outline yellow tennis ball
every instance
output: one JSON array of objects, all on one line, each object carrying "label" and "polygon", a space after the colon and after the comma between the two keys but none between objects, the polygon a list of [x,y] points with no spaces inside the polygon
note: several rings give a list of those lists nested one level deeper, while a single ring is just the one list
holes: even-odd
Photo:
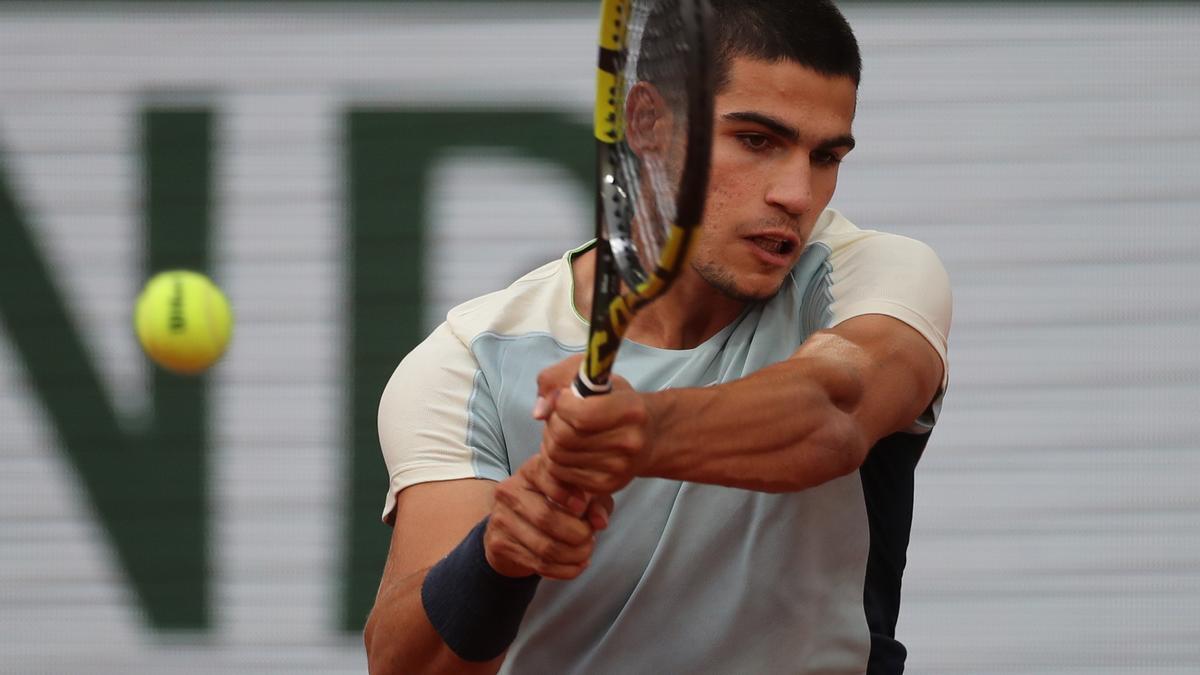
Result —
[{"label": "yellow tennis ball", "polygon": [[134,321],[137,336],[146,354],[155,362],[170,371],[181,374],[197,374],[214,364],[224,352],[231,337],[233,318],[227,299],[217,286],[202,274],[185,270],[172,270],[159,273],[148,281],[136,302]]}]

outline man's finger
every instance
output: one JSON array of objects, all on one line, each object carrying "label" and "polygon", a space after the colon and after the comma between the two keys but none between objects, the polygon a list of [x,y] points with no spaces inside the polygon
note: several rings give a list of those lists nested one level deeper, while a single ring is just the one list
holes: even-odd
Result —
[{"label": "man's finger", "polygon": [[485,556],[489,565],[500,574],[516,578],[527,576],[537,572],[540,563],[533,554],[508,532],[503,516],[493,512],[484,535]]},{"label": "man's finger", "polygon": [[632,476],[621,477],[627,475],[617,471],[596,470],[564,466],[552,463],[549,471],[558,479],[576,486],[592,494],[610,494],[619,490],[626,486]]},{"label": "man's finger", "polygon": [[556,415],[547,422],[542,444],[542,451],[551,462],[563,465],[584,467],[593,465],[602,458],[611,456],[624,457],[635,457],[645,450],[645,434],[639,427],[631,426],[619,427],[588,435],[582,435]]},{"label": "man's finger", "polygon": [[[575,375],[579,370],[583,355],[575,355],[561,361],[541,371],[537,377],[538,393],[538,401],[548,400],[552,392],[568,387],[572,384]],[[535,411],[540,408],[535,403]]]},{"label": "man's finger", "polygon": [[[586,557],[577,562],[554,562],[542,559],[520,539],[514,536],[511,527],[512,521],[506,521],[501,516],[499,524],[493,529],[489,522],[489,531],[485,536],[492,540],[485,547],[489,565],[500,573],[510,572],[509,576],[524,576],[528,573],[534,573],[547,578],[566,580],[574,579],[587,568],[590,562],[591,548],[587,548]],[[493,559],[493,555],[501,557],[504,562]],[[493,515],[494,523],[497,516]]]},{"label": "man's finger", "polygon": [[555,389],[550,391],[544,396],[540,396],[536,399],[532,413],[533,418],[539,420],[545,420],[553,413],[557,406],[557,402],[563,389]]},{"label": "man's finger", "polygon": [[607,529],[614,505],[613,499],[611,495],[599,495],[593,497],[591,502],[588,505],[588,510],[586,516],[593,529],[597,531]]},{"label": "man's finger", "polygon": [[582,449],[582,438],[578,432],[557,415],[552,415],[546,422],[544,429],[542,444],[542,449],[548,459],[553,461],[568,460],[564,453],[571,453]]},{"label": "man's finger", "polygon": [[593,433],[624,425],[642,425],[646,420],[647,413],[645,405],[638,393],[631,389],[613,391],[607,395],[584,398],[573,396],[562,396],[556,402],[553,412],[573,428],[582,433]]},{"label": "man's finger", "polygon": [[536,568],[539,575],[545,578],[561,580],[569,580],[574,579],[587,569],[590,561],[585,561],[577,565],[550,564],[542,565]]},{"label": "man's finger", "polygon": [[[497,492],[497,498],[505,507],[541,536],[564,546],[572,547],[584,544],[591,538],[590,526],[579,518],[554,505],[541,493],[530,486],[518,492]],[[535,553],[540,553],[540,548],[530,548]],[[531,537],[524,537],[526,543],[531,543]],[[514,530],[524,531],[514,524]]]},{"label": "man's finger", "polygon": [[535,491],[539,492],[552,502],[578,518],[584,514],[588,502],[587,495],[581,490],[561,482],[548,472],[545,466],[546,461],[544,453],[545,447],[543,443],[542,452],[530,459],[529,462],[537,462],[536,466],[526,472],[526,477]]},{"label": "man's finger", "polygon": [[576,521],[588,532],[578,544],[569,544],[552,537],[516,512],[506,510],[492,515],[492,519],[498,519],[498,531],[532,555],[536,567],[547,565],[577,565],[587,560],[590,556],[594,542],[588,526],[580,521]]},{"label": "man's finger", "polygon": [[[609,427],[590,432],[582,432],[557,414],[551,416],[546,423],[543,444],[555,451],[577,454],[599,453],[604,454],[634,454],[642,450],[644,436],[639,427],[633,425]],[[552,461],[563,463],[571,463],[569,458],[556,456],[552,453],[547,454]]]}]

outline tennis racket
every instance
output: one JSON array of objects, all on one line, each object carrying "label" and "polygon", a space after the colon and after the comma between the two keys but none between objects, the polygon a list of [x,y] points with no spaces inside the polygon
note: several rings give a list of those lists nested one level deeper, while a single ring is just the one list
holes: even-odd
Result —
[{"label": "tennis racket", "polygon": [[586,355],[573,387],[581,397],[609,392],[611,371],[620,344],[636,311],[665,293],[685,263],[692,233],[701,220],[707,188],[712,140],[713,90],[710,73],[711,51],[711,11],[706,0],[602,0],[594,132],[597,141],[596,248],[594,293]]}]

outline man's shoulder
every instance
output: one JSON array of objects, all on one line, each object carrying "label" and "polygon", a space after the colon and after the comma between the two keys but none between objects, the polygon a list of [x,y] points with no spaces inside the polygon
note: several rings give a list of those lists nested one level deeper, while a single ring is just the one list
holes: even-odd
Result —
[{"label": "man's shoulder", "polygon": [[861,228],[835,209],[826,209],[818,221],[810,238],[809,245],[822,246],[834,255],[870,249],[875,250],[894,248],[900,250],[911,250],[919,248],[929,248],[925,243],[910,237],[887,231]]},{"label": "man's shoulder", "polygon": [[919,295],[945,296],[948,304],[949,279],[944,265],[932,247],[917,239],[891,232],[859,228],[839,213],[831,209],[822,215],[803,258],[794,273],[798,283],[815,280],[835,288],[828,295],[833,298],[847,293],[847,289],[861,286],[864,292],[887,295],[897,289],[906,288]]},{"label": "man's shoulder", "polygon": [[547,334],[564,343],[583,343],[586,338],[586,323],[576,312],[573,302],[573,280],[569,258],[564,257],[543,265],[523,276],[506,288],[472,299],[451,309],[446,316],[446,326],[459,340],[468,345],[481,335],[487,334],[508,337],[536,334]]}]

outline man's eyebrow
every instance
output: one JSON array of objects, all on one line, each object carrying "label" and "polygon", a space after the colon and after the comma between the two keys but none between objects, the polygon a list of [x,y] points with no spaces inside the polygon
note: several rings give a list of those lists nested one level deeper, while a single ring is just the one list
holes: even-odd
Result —
[{"label": "man's eyebrow", "polygon": [[728,121],[734,121],[749,122],[764,127],[779,136],[789,141],[794,142],[798,141],[800,137],[799,131],[792,127],[772,117],[761,113],[748,111],[726,113],[722,118]]},{"label": "man's eyebrow", "polygon": [[[750,111],[728,112],[721,117],[725,120],[747,122],[759,125],[769,130],[773,133],[791,142],[797,142],[800,138],[800,132],[796,129],[779,120],[761,113]],[[852,150],[855,146],[856,142],[853,136],[848,133],[822,142],[817,146],[817,150],[825,150],[842,147]]]},{"label": "man's eyebrow", "polygon": [[818,150],[828,150],[840,147],[845,147],[847,151],[851,150],[855,147],[856,142],[853,136],[849,134],[845,134],[822,142],[815,148]]}]

